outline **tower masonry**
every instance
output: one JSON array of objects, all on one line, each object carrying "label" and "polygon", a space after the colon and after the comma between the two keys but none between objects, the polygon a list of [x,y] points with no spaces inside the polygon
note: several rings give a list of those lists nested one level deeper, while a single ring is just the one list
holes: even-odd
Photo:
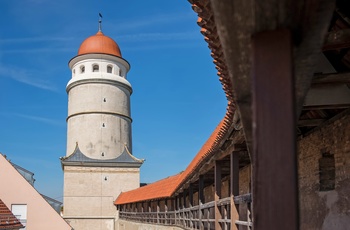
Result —
[{"label": "tower masonry", "polygon": [[66,89],[68,96],[67,139],[67,147],[66,156],[61,158],[61,162],[64,173],[64,217],[75,230],[95,229],[104,230],[113,230],[114,228],[117,214],[113,202],[121,192],[137,188],[140,184],[140,168],[143,162],[132,155],[131,117],[130,110],[130,96],[133,90],[127,79],[127,74],[130,68],[129,64],[122,56],[119,47],[115,41],[104,35],[100,29],[96,34],[83,41],[76,56],[69,61],[69,67],[72,72],[72,77],[68,83]]}]

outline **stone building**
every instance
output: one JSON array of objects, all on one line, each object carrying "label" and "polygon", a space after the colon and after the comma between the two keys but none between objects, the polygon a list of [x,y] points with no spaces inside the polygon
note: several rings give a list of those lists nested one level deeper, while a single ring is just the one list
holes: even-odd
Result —
[{"label": "stone building", "polygon": [[75,230],[95,229],[106,230],[114,229],[117,213],[113,202],[120,193],[140,187],[139,169],[143,162],[132,155],[132,148],[130,102],[130,96],[133,90],[127,79],[127,74],[130,68],[129,62],[122,58],[120,49],[115,41],[101,32],[100,28],[97,33],[83,41],[79,48],[77,55],[68,62],[72,73],[72,79],[67,83],[68,103],[67,132],[67,150],[66,157],[61,158],[64,175],[64,207],[63,216]]}]

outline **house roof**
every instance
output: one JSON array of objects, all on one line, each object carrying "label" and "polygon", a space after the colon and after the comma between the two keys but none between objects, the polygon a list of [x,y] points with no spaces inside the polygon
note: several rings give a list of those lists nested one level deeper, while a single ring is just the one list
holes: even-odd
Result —
[{"label": "house roof", "polygon": [[151,200],[170,197],[177,185],[182,173],[181,173],[174,175],[145,186],[141,187],[137,189],[126,192],[121,193],[115,202],[116,206],[117,205],[142,201]]},{"label": "house roof", "polygon": [[24,227],[21,223],[14,215],[9,209],[3,202],[0,198],[0,229],[19,229]]}]

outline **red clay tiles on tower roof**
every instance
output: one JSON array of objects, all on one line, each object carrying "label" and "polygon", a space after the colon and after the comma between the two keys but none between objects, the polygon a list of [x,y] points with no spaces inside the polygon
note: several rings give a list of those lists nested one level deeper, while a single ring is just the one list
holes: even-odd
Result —
[{"label": "red clay tiles on tower roof", "polygon": [[19,229],[24,227],[21,223],[13,214],[9,209],[3,202],[0,198],[0,229],[6,229],[10,230],[11,229]]}]

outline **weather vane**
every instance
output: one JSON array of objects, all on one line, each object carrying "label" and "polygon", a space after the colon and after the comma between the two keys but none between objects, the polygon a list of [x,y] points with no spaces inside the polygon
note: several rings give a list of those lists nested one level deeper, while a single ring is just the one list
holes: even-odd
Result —
[{"label": "weather vane", "polygon": [[102,15],[103,14],[99,13],[99,31],[101,31],[102,27]]}]

